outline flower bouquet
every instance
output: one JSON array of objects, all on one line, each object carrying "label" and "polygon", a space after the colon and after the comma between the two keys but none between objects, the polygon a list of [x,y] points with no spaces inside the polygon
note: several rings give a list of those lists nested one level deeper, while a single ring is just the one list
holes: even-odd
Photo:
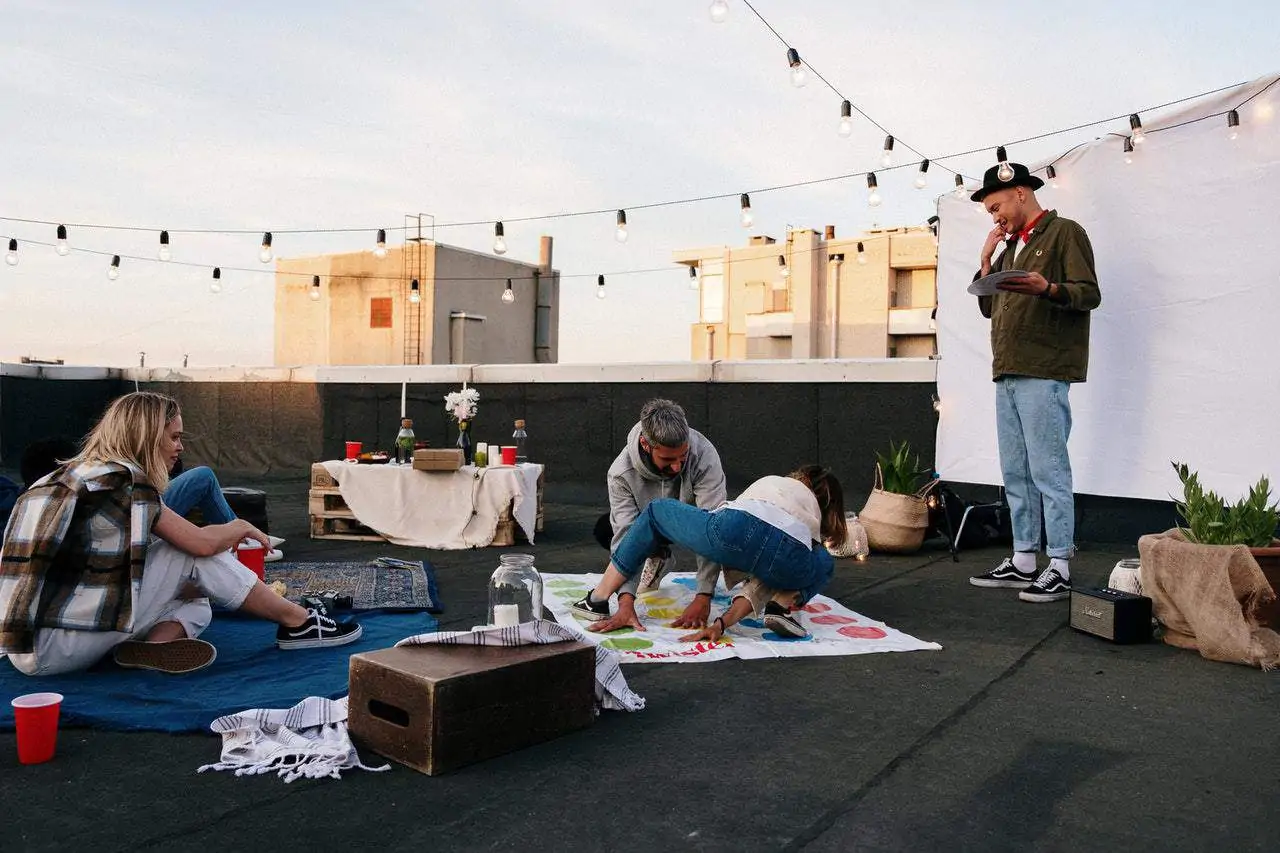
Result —
[{"label": "flower bouquet", "polygon": [[464,383],[463,390],[451,392],[445,395],[445,411],[457,422],[460,433],[455,445],[462,450],[465,464],[472,464],[472,443],[468,429],[469,423],[475,416],[478,408],[479,392],[473,388],[467,388]]}]

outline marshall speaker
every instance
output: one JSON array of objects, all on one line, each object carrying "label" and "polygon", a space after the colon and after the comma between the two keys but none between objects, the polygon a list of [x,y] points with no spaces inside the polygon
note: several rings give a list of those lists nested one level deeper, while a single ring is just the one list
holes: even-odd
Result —
[{"label": "marshall speaker", "polygon": [[1080,588],[1072,590],[1070,602],[1070,624],[1072,628],[1120,644],[1148,642],[1152,640],[1152,600],[1147,597],[1109,588]]}]

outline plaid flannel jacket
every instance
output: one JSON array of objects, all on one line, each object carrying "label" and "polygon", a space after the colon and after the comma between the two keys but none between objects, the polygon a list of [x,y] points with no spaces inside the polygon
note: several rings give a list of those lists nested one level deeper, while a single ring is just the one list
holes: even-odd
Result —
[{"label": "plaid flannel jacket", "polygon": [[156,489],[144,480],[141,470],[127,463],[73,463],[59,468],[19,497],[5,531],[0,556],[0,654],[31,653],[37,629],[45,628],[106,631],[132,631],[134,591],[140,584],[152,528],[160,515],[161,501]]}]

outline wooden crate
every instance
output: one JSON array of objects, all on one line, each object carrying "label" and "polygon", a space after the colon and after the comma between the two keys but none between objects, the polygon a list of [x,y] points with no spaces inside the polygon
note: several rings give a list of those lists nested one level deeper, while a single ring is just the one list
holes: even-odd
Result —
[{"label": "wooden crate", "polygon": [[338,489],[338,484],[328,472],[323,464],[318,462],[312,464],[311,473],[311,489],[322,489],[327,488]]},{"label": "wooden crate", "polygon": [[312,516],[310,520],[310,538],[315,539],[351,541],[374,541],[379,542],[386,541],[384,537],[350,517],[320,517]]},{"label": "wooden crate", "polygon": [[309,490],[308,501],[308,512],[312,517],[329,518],[354,518],[354,514],[347,505],[340,492],[336,489],[314,489]]},{"label": "wooden crate", "polygon": [[580,641],[516,647],[488,647],[432,645],[388,649],[351,655],[348,727],[352,736],[379,754],[432,776],[590,726],[595,721],[595,649]]}]

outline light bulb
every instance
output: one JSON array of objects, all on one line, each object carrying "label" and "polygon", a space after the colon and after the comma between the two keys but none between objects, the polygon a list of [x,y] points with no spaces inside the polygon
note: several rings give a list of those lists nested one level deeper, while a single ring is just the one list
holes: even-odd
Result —
[{"label": "light bulb", "polygon": [[602,300],[606,298],[605,283],[605,279],[603,275],[599,275],[596,293],[596,297]]},{"label": "light bulb", "polygon": [[838,135],[842,137],[848,137],[852,134],[853,128],[852,117],[851,119],[852,106],[850,100],[843,100],[841,107],[841,117],[838,126]]},{"label": "light bulb", "polygon": [[857,242],[857,263],[861,265],[866,265],[868,261],[865,251],[865,248],[863,242]]},{"label": "light bulb", "polygon": [[264,232],[259,254],[259,260],[263,263],[269,263],[273,260],[272,243],[272,234],[269,232]]},{"label": "light bulb", "polygon": [[996,156],[999,166],[997,173],[997,177],[1000,181],[1005,182],[1011,181],[1014,176],[1014,172],[1008,161],[1008,157],[1004,146],[998,146],[996,150]]},{"label": "light bulb", "polygon": [[506,287],[501,296],[502,303],[511,304],[515,302],[515,295],[509,278]]},{"label": "light bulb", "polygon": [[1238,111],[1233,109],[1227,113],[1228,135],[1228,140],[1236,140],[1239,135],[1239,116]]},{"label": "light bulb", "polygon": [[617,224],[615,234],[616,241],[620,243],[624,243],[628,240],[627,221],[625,210],[617,210]]},{"label": "light bulb", "polygon": [[713,0],[709,7],[709,15],[712,22],[717,24],[725,22],[727,18],[729,10],[728,3],[724,0]]},{"label": "light bulb", "polygon": [[964,198],[966,194],[966,190],[964,184],[964,180],[961,174],[957,173],[955,176],[955,186],[954,195],[958,198]]},{"label": "light bulb", "polygon": [[1137,114],[1132,114],[1129,118],[1131,130],[1131,137],[1134,145],[1141,145],[1145,140],[1145,134],[1142,128],[1141,120]]},{"label": "light bulb", "polygon": [[374,252],[374,256],[379,259],[383,259],[387,256],[386,241],[386,233],[384,229],[377,230],[376,246]]},{"label": "light bulb", "polygon": [[803,87],[807,81],[807,76],[805,68],[797,50],[793,48],[788,48],[787,55],[787,59],[790,70],[790,77],[792,85],[797,88]]},{"label": "light bulb", "polygon": [[5,256],[6,263],[11,266],[15,266],[19,263],[18,250],[18,245],[16,239],[10,238],[8,246],[8,250]]},{"label": "light bulb", "polygon": [[924,189],[927,185],[927,173],[930,161],[927,158],[922,161],[917,175],[914,181],[914,186],[918,189]]},{"label": "light bulb", "polygon": [[411,281],[409,300],[410,304],[419,304],[421,299],[419,282],[416,278]]},{"label": "light bulb", "polygon": [[750,228],[753,223],[753,217],[750,204],[749,194],[744,193],[740,195],[741,215],[740,220],[743,228]]},{"label": "light bulb", "polygon": [[1059,189],[1056,169],[1053,165],[1046,166],[1046,175],[1049,179],[1051,189]]},{"label": "light bulb", "polygon": [[55,250],[59,256],[68,256],[70,249],[67,242],[67,228],[63,225],[58,225],[56,232],[57,238],[55,246]]},{"label": "light bulb", "polygon": [[697,268],[691,266],[689,269],[689,289],[696,291],[700,289]]},{"label": "light bulb", "polygon": [[876,207],[880,205],[882,200],[878,190],[878,186],[876,176],[874,172],[869,172],[867,175],[867,184],[869,192],[868,197],[868,205],[872,207]]},{"label": "light bulb", "polygon": [[311,301],[319,301],[321,297],[321,293],[318,287],[310,288],[308,296]]},{"label": "light bulb", "polygon": [[210,286],[211,292],[216,294],[221,292],[222,288],[221,281],[221,273],[220,268],[214,268],[212,274],[212,280]]},{"label": "light bulb", "polygon": [[782,279],[790,278],[791,272],[784,256],[780,255],[778,258],[779,270],[779,274]]},{"label": "light bulb", "polygon": [[1134,145],[1131,137],[1126,137],[1123,144],[1124,158],[1124,162],[1127,164],[1131,164],[1133,160]]},{"label": "light bulb", "polygon": [[893,151],[895,141],[893,135],[888,135],[885,140],[882,154],[881,163],[884,168],[888,168],[892,166],[893,162]]},{"label": "light bulb", "polygon": [[159,238],[159,243],[158,256],[159,260],[167,262],[171,260],[170,239],[167,231],[161,231]]},{"label": "light bulb", "polygon": [[504,224],[500,221],[495,223],[494,231],[495,237],[494,236],[493,250],[495,254],[502,255],[506,253],[507,249],[504,236]]},{"label": "light bulb", "polygon": [[107,272],[108,278],[113,281],[119,279],[119,274],[120,256],[114,254]]}]

